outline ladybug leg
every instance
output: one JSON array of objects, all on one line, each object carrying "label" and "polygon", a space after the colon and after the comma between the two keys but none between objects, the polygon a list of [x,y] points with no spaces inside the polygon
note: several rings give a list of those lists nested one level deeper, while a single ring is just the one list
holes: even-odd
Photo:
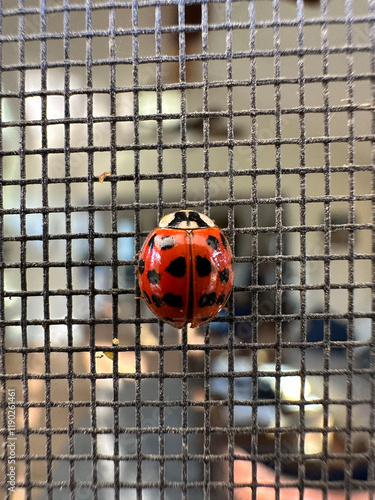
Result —
[{"label": "ladybug leg", "polygon": [[222,309],[226,311],[228,311],[228,303],[233,295],[233,288],[230,293],[228,295],[225,300],[224,305]]},{"label": "ladybug leg", "polygon": [[138,272],[139,266],[139,261],[138,256],[139,258],[139,253],[138,253],[134,255],[134,258],[136,261],[135,265],[134,263],[135,271],[136,272]]}]

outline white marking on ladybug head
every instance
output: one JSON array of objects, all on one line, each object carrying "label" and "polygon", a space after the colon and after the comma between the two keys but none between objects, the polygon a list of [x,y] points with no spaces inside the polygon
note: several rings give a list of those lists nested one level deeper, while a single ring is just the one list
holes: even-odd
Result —
[{"label": "white marking on ladybug head", "polygon": [[160,220],[159,227],[166,228],[186,229],[190,230],[195,229],[211,227],[215,227],[215,224],[210,218],[203,214],[192,210],[182,210],[169,214],[168,214]]}]

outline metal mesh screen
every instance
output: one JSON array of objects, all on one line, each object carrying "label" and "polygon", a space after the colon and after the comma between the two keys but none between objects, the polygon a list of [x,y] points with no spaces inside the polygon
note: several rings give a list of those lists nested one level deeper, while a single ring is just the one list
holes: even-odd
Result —
[{"label": "metal mesh screen", "polygon": [[[4,499],[236,499],[372,499],[375,479],[374,278],[374,138],[375,2],[371,0],[320,1],[231,1],[1,0],[0,77],[1,84],[0,351],[2,462],[0,476]],[[141,301],[134,273],[135,257],[146,235],[164,214],[180,208],[194,208],[211,216],[227,234],[235,255],[236,284],[227,310],[206,327],[177,330],[155,319]]]}]

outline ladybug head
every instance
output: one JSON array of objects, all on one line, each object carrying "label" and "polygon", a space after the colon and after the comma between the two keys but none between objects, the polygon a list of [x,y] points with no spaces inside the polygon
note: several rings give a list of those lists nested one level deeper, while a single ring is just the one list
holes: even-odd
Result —
[{"label": "ladybug head", "polygon": [[192,210],[182,210],[167,215],[162,218],[159,224],[159,227],[166,228],[188,229],[190,230],[194,229],[211,227],[215,227],[215,223],[211,219],[205,215]]}]

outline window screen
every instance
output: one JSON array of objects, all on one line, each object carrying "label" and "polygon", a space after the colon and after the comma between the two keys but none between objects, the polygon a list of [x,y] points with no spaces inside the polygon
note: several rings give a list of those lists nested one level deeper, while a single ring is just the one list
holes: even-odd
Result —
[{"label": "window screen", "polygon": [[[0,74],[1,140],[0,282],[1,482],[5,500],[256,499],[372,499],[375,478],[374,283],[374,140],[375,0],[318,1],[298,0],[184,0],[1,0]],[[227,235],[235,257],[235,285],[226,309],[205,327],[177,329],[154,318],[141,298],[136,275],[136,257],[146,236],[164,214],[188,208],[210,215]]]}]

